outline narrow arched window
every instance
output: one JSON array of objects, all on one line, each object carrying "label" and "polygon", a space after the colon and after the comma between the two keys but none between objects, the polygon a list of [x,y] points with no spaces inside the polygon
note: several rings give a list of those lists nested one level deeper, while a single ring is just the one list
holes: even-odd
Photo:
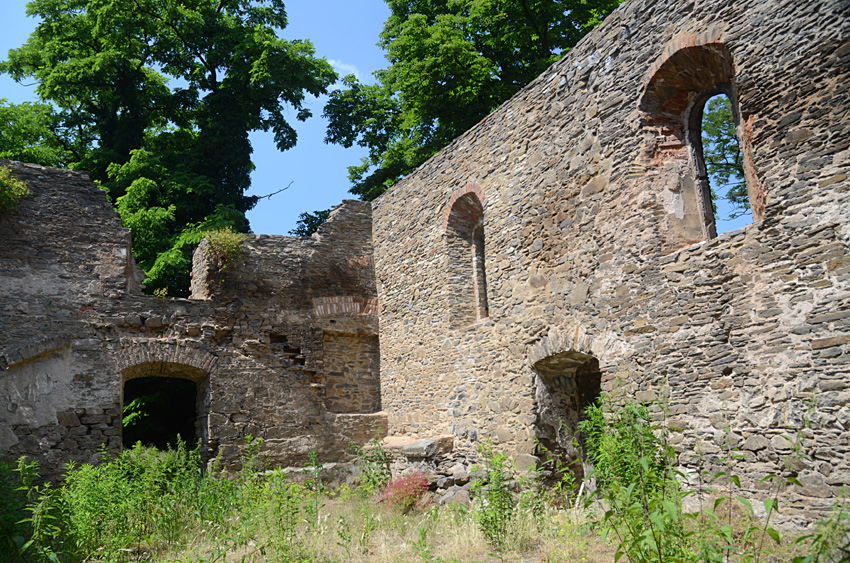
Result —
[{"label": "narrow arched window", "polygon": [[699,106],[694,108],[694,133],[698,124],[701,135],[692,139],[697,151],[697,160],[701,175],[706,177],[708,185],[703,188],[709,192],[711,196],[715,228],[717,235],[743,227],[752,222],[752,213],[745,175],[743,154],[737,130],[738,116],[737,109],[727,93],[713,95],[709,93],[707,99]]},{"label": "narrow arched window", "polygon": [[446,224],[446,270],[447,274],[446,293],[451,325],[457,327],[468,325],[489,317],[487,295],[485,242],[483,218],[483,206],[478,196],[473,191],[459,196],[451,205]]},{"label": "narrow arched window", "polygon": [[[752,208],[752,218],[758,222],[763,216],[763,191],[751,165],[752,153],[747,141],[753,135],[741,135],[744,129],[738,102],[734,63],[729,51],[723,44],[713,43],[699,46],[685,47],[673,53],[655,68],[640,103],[644,126],[655,136],[648,155],[650,164],[660,170],[657,176],[660,198],[668,214],[670,223],[667,246],[672,249],[713,238],[719,233],[736,228],[723,221],[730,215],[724,206],[733,187],[726,185],[719,161],[706,161],[707,156],[716,157],[718,152],[727,149],[737,151],[737,162],[740,166],[741,180],[732,193],[733,200]],[[721,130],[706,136],[708,125],[703,118],[721,119]],[[721,94],[727,102],[709,102]]]}]

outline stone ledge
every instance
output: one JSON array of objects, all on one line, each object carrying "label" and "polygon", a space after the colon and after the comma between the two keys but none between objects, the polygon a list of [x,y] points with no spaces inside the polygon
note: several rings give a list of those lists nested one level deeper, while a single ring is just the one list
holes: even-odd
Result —
[{"label": "stone ledge", "polygon": [[0,356],[0,372],[5,371],[16,365],[46,353],[69,346],[70,341],[69,337],[64,336],[45,336],[33,340],[21,346],[5,350]]}]

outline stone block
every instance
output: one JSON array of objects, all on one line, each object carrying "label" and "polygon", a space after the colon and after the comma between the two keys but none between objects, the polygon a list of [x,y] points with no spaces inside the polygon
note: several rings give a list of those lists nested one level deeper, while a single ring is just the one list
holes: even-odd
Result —
[{"label": "stone block", "polygon": [[454,439],[451,437],[442,437],[438,438],[432,438],[422,439],[406,445],[402,449],[402,454],[409,459],[426,459],[435,457],[437,455],[446,453],[451,451]]},{"label": "stone block", "polygon": [[770,443],[764,436],[758,435],[753,435],[746,439],[741,445],[741,450],[754,451],[759,451],[769,447]]}]

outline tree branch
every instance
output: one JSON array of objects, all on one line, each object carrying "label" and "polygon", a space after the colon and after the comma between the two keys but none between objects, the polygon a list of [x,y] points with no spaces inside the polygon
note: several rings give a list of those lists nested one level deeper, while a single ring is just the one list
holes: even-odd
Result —
[{"label": "tree branch", "polygon": [[269,198],[269,199],[273,196],[278,194],[288,189],[294,183],[294,179],[286,186],[274,192],[261,196],[257,196],[258,201],[265,198]]},{"label": "tree branch", "polygon": [[193,54],[210,73],[213,85],[217,85],[216,70],[206,60],[201,52],[196,48],[182,35],[177,27],[170,20],[166,19],[155,13],[149,10],[142,8],[138,0],[132,0],[141,13],[146,14],[158,20],[169,28],[189,51]]}]

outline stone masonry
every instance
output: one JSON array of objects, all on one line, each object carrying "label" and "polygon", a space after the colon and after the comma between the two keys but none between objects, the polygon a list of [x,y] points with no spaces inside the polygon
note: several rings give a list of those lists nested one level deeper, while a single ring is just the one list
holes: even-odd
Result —
[{"label": "stone masonry", "polygon": [[362,444],[387,430],[386,416],[381,411],[374,275],[369,204],[346,201],[313,238],[248,235],[237,267],[223,276],[212,267],[203,246],[195,255],[192,299],[162,299],[141,295],[138,270],[129,251],[130,236],[100,190],[82,173],[3,161],[32,189],[18,210],[0,215],[0,288],[4,296],[0,304],[0,450],[7,459],[25,455],[38,458],[47,472],[55,475],[66,461],[93,462],[102,443],[115,452],[122,447],[121,415],[123,383],[137,377],[176,377],[197,383],[196,434],[204,441],[206,457],[219,455],[226,467],[237,468],[246,435],[263,438],[271,461],[278,465],[304,465],[311,450],[327,463],[351,459],[350,441]]},{"label": "stone masonry", "polygon": [[[850,184],[847,179],[850,138],[850,3],[838,0],[793,1],[637,0],[625,4],[537,80],[373,203],[376,276],[381,307],[380,324],[382,398],[393,436],[453,435],[456,449],[473,450],[482,439],[490,439],[526,467],[534,462],[542,444],[569,460],[580,456],[572,444],[582,407],[603,391],[647,402],[664,399],[679,461],[687,468],[717,463],[727,439],[746,456],[739,467],[746,489],[758,494],[760,476],[779,471],[799,430],[806,459],[794,461],[802,487],[791,487],[783,504],[789,517],[826,508],[850,479]],[[699,133],[703,103],[718,92],[732,99],[755,223],[715,238]],[[483,272],[475,271],[483,254]]]},{"label": "stone masonry", "polygon": [[[123,382],[136,377],[167,376],[193,380],[198,390],[196,426],[209,454],[236,468],[246,435],[263,436],[275,464],[300,465],[312,449],[325,461],[346,461],[349,441],[361,443],[385,430],[401,452],[455,449],[455,460],[488,438],[524,468],[538,460],[542,446],[571,462],[582,459],[574,441],[582,410],[602,392],[655,404],[656,415],[674,429],[671,438],[684,470],[714,467],[730,444],[745,455],[737,470],[751,495],[764,494],[758,478],[779,471],[798,439],[805,457],[792,462],[800,483],[783,493],[784,517],[800,524],[831,505],[840,488],[850,485],[850,188],[850,5],[844,0],[635,0],[625,4],[543,75],[374,203],[345,202],[311,239],[248,235],[240,264],[222,276],[201,246],[194,258],[192,298],[159,300],[141,294],[128,232],[86,174],[7,162],[34,192],[17,211],[0,214],[0,450],[5,457],[36,456],[53,472],[66,460],[94,461],[99,444],[120,449]],[[706,99],[721,92],[731,98],[755,223],[716,237],[700,140],[700,120]]]}]

